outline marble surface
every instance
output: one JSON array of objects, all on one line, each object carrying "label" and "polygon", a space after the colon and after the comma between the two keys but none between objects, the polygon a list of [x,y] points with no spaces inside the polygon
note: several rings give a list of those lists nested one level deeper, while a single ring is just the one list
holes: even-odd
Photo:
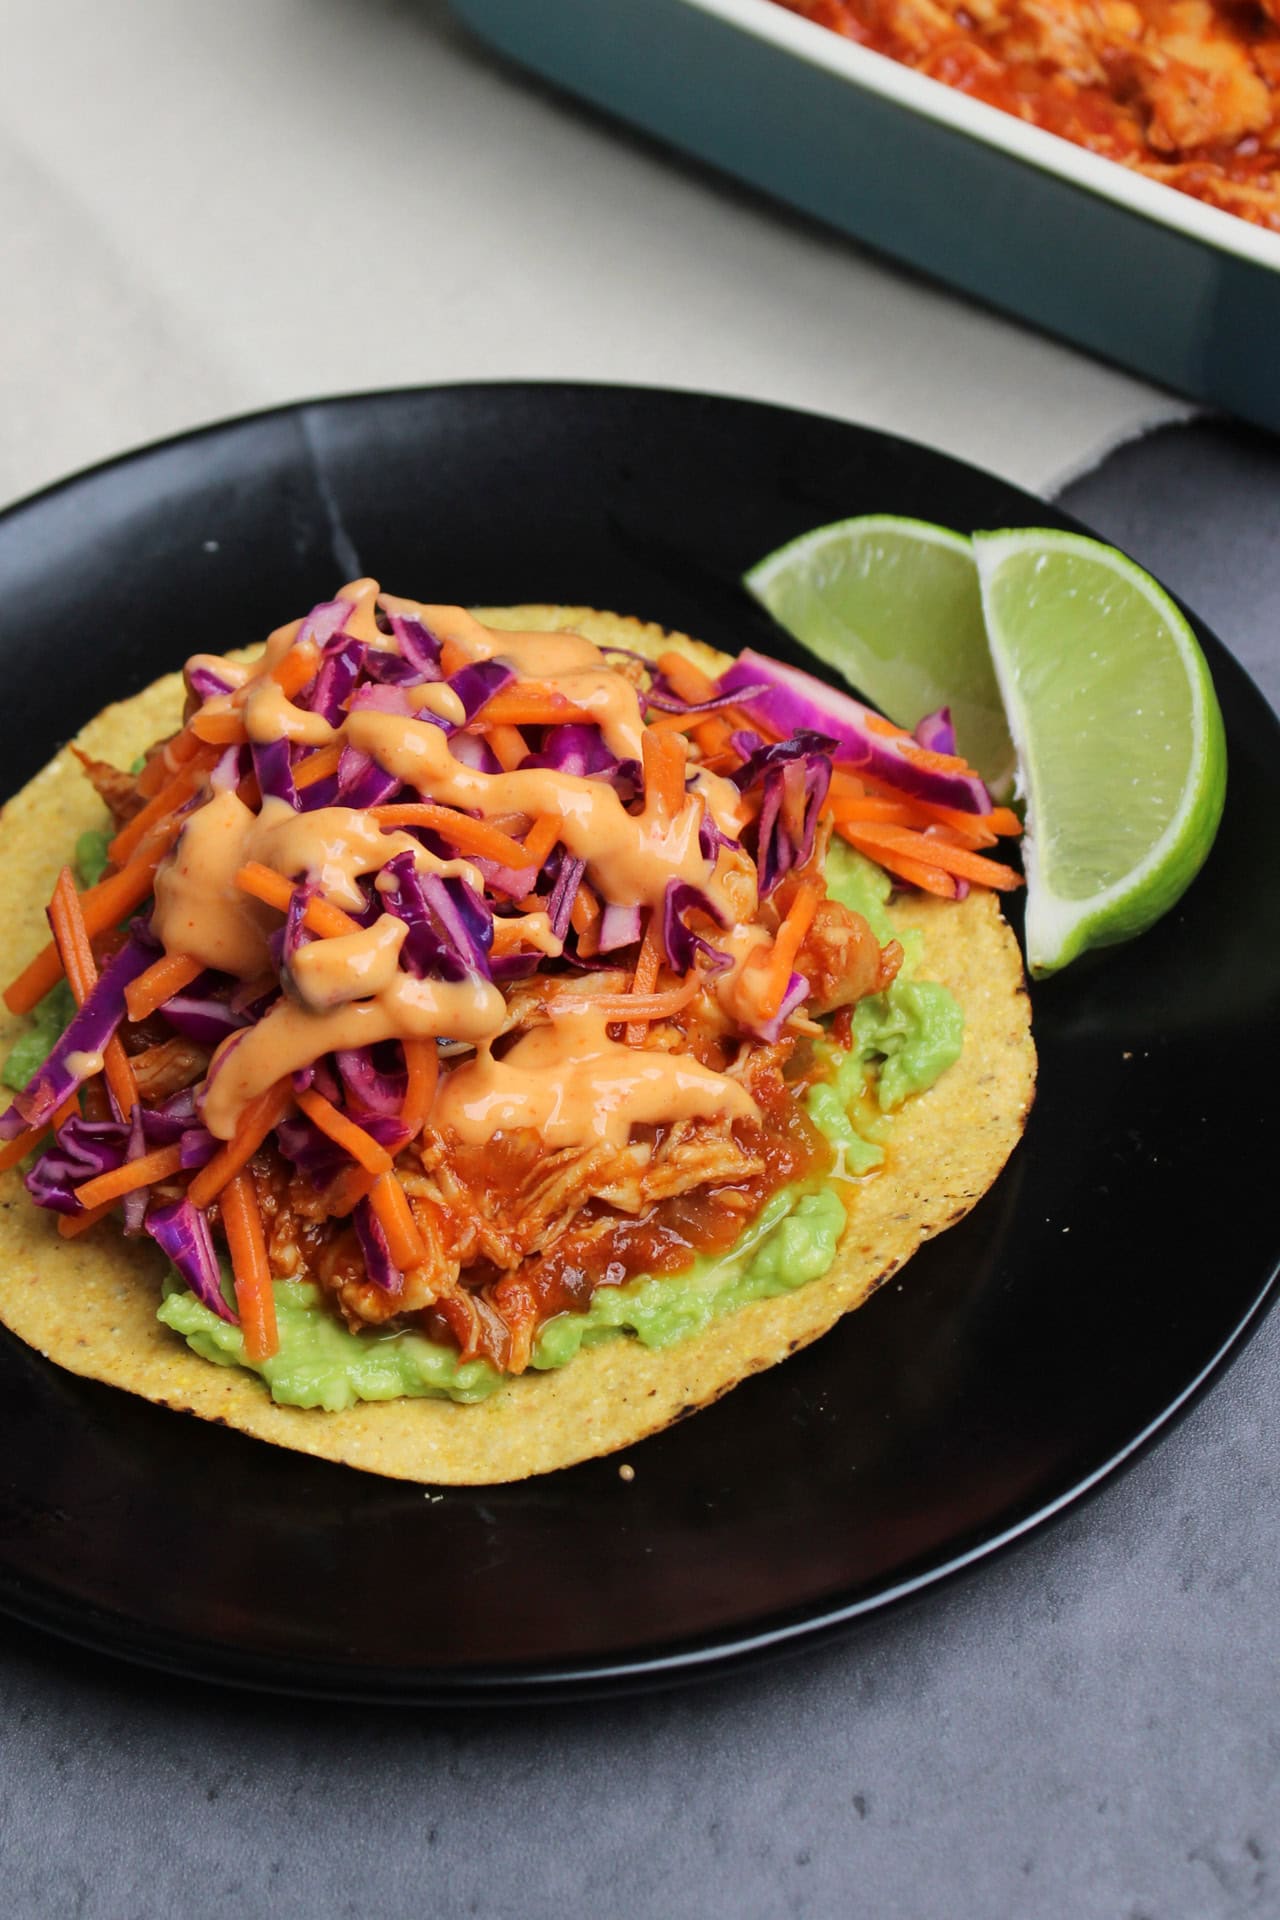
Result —
[{"label": "marble surface", "polygon": [[745,394],[855,418],[939,445],[1037,488],[1079,469],[1115,440],[1180,408],[1150,387],[940,290],[525,79],[470,38],[439,0],[13,0],[0,0],[5,87],[0,114],[0,420],[0,501],[152,437],[278,401],[368,387],[483,377],[565,377],[673,385]]}]

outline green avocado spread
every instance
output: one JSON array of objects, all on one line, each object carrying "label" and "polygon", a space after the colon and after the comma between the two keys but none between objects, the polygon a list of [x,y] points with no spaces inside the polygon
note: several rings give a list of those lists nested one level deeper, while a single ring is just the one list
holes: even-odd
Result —
[{"label": "green avocado spread", "polygon": [[[817,1183],[792,1185],[776,1192],[728,1253],[697,1260],[683,1273],[598,1288],[586,1312],[558,1314],[541,1327],[531,1360],[535,1369],[558,1368],[598,1342],[626,1332],[652,1348],[674,1344],[749,1302],[794,1290],[823,1275],[832,1263],[847,1218],[843,1195],[850,1181],[880,1166],[893,1111],[907,1098],[928,1088],[960,1055],[962,1011],[946,987],[913,978],[917,944],[908,932],[904,967],[889,989],[856,1005],[851,1049],[819,1041],[830,1071],[805,1094],[807,1112],[835,1149],[835,1168]],[[457,1351],[404,1328],[348,1330],[309,1282],[287,1280],[274,1283],[280,1349],[257,1367],[277,1403],[337,1410],[364,1402],[410,1396],[446,1396],[461,1402],[476,1402],[495,1390],[505,1377],[484,1360],[461,1361]],[[248,1367],[239,1328],[217,1317],[174,1277],[158,1316],[207,1360]],[[827,884],[832,896],[865,916],[882,942],[896,934],[884,910],[891,883],[883,872],[838,842],[827,855]]]}]

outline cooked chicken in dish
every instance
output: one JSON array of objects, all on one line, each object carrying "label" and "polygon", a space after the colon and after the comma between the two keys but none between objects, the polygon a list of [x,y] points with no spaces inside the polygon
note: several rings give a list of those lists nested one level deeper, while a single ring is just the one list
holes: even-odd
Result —
[{"label": "cooked chicken in dish", "polygon": [[1280,0],[1053,0],[778,0],[779,4],[1001,109],[1263,227],[1280,232]]}]

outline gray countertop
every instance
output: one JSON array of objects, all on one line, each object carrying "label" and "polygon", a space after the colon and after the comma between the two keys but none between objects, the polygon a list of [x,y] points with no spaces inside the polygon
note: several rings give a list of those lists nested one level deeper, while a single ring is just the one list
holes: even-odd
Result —
[{"label": "gray countertop", "polygon": [[[490,1714],[370,1711],[239,1696],[135,1672],[10,1626],[0,1656],[0,1908],[14,1916],[206,1916],[615,1915],[737,1920],[784,1914],[914,1920],[1003,1915],[1079,1920],[1211,1920],[1280,1912],[1280,1633],[1274,1596],[1280,1553],[1280,1451],[1274,1414],[1280,1323],[1273,1315],[1230,1369],[1160,1446],[1052,1529],[958,1583],[821,1649],[698,1688],[600,1704]],[[1166,429],[1119,452],[1068,491],[1065,504],[1155,569],[1212,624],[1276,701],[1280,693],[1280,446],[1204,422]]]}]

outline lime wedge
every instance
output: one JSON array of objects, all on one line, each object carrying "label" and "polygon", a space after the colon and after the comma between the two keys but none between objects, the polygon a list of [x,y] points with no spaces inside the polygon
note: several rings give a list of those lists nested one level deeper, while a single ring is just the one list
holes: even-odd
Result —
[{"label": "lime wedge", "polygon": [[1026,799],[1027,954],[1033,976],[1051,974],[1087,949],[1125,940],[1145,930],[1175,903],[1202,865],[1216,832],[1225,799],[1226,759],[1223,723],[1206,662],[1184,617],[1151,578],[1116,550],[1068,532],[1022,529],[976,534],[974,543],[991,652],[1019,762],[1020,787]]},{"label": "lime wedge", "polygon": [[797,640],[897,724],[912,729],[924,715],[946,704],[951,709],[959,750],[998,795],[1006,790],[1013,774],[1014,754],[988,650],[977,576],[970,541],[947,529],[898,516],[876,515],[849,519],[808,532],[768,555],[744,576],[744,585]]}]

